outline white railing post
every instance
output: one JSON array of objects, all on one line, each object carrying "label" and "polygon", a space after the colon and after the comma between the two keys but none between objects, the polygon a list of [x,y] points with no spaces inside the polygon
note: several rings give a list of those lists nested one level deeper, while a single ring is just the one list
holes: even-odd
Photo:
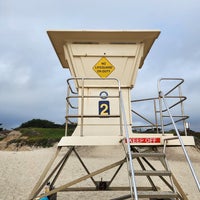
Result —
[{"label": "white railing post", "polygon": [[185,156],[188,163],[193,176],[196,183],[199,191],[200,191],[200,184],[196,174],[193,167],[187,152],[182,139],[178,130],[172,116],[166,101],[164,96],[160,90],[159,94],[160,96],[163,100],[165,106],[170,117],[170,119],[171,119],[175,130],[178,138],[180,142],[181,146]]}]

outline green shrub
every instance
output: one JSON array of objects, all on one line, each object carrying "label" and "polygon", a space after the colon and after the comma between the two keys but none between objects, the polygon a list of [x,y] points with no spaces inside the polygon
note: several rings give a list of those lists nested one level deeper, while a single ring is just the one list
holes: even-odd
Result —
[{"label": "green shrub", "polygon": [[[19,130],[22,134],[20,138],[10,141],[9,144],[14,143],[15,143],[19,146],[25,146],[23,145],[42,147],[50,147],[54,145],[55,143],[60,141],[61,137],[63,137],[65,133],[65,128],[36,128],[33,127],[29,128],[19,128]],[[75,126],[69,126],[68,130],[68,134],[71,135],[73,133]]]},{"label": "green shrub", "polygon": [[33,119],[31,120],[21,124],[19,128],[27,128],[31,127],[42,128],[63,128],[64,126],[65,125],[56,124],[53,122],[47,120],[37,119]]}]

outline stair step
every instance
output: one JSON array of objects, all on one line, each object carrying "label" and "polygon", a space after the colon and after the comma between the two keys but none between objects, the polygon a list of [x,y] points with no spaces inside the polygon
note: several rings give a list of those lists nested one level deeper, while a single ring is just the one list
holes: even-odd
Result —
[{"label": "stair step", "polygon": [[134,152],[133,154],[132,152],[132,156],[133,158],[142,157],[165,157],[165,153],[149,153],[145,152],[147,153]]},{"label": "stair step", "polygon": [[170,171],[162,170],[155,170],[157,171],[151,170],[135,170],[135,172],[134,172],[136,176],[170,176],[171,174],[171,172]]},{"label": "stair step", "polygon": [[138,191],[138,197],[145,198],[158,198],[156,199],[163,198],[174,198],[178,197],[178,194],[171,191]]},{"label": "stair step", "polygon": [[[165,200],[169,199],[176,198],[179,196],[178,194],[171,191],[172,192],[168,191],[138,191],[137,193],[139,198],[144,198],[153,199],[151,198],[155,199],[153,198],[158,199],[164,199],[162,200],[167,199]],[[126,195],[116,198],[110,200],[115,200],[130,199],[131,197],[131,195],[129,194],[127,195]],[[134,197],[134,194],[133,195]]]}]

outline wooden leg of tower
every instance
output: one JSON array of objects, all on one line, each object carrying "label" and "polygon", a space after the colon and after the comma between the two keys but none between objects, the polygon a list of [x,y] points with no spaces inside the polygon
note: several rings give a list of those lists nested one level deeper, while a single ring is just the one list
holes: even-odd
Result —
[{"label": "wooden leg of tower", "polygon": [[185,193],[178,182],[173,174],[172,173],[172,178],[173,182],[181,196],[182,196],[183,200],[189,200]]},{"label": "wooden leg of tower", "polygon": [[127,159],[123,159],[119,161],[107,166],[95,171],[91,173],[74,180],[66,184],[56,188],[52,190],[47,193],[43,194],[37,197],[41,198],[45,196],[49,196],[58,192],[65,190],[65,189],[74,185],[87,179],[102,173],[113,168],[118,166],[127,161],[125,160]]},{"label": "wooden leg of tower", "polygon": [[39,179],[32,191],[31,194],[30,194],[28,199],[31,200],[35,198],[38,194],[37,195],[38,188],[39,188],[41,184],[48,172],[53,163],[57,157],[61,149],[61,147],[58,147],[56,152],[55,154],[49,162],[46,167]]}]

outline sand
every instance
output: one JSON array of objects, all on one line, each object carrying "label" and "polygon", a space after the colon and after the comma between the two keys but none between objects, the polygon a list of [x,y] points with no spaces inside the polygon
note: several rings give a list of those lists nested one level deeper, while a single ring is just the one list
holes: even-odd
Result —
[{"label": "sand", "polygon": [[[56,151],[56,146],[51,148],[41,149],[37,149],[26,151],[0,151],[0,200],[26,200],[44,168]],[[172,171],[190,200],[200,200],[200,193],[197,188],[190,171],[187,163],[180,147],[171,147],[167,149],[167,157]],[[107,147],[102,150],[100,147],[93,147],[87,148],[80,147],[78,151],[91,171],[98,169],[99,167],[107,165],[122,158],[122,152],[120,148]],[[68,193],[64,192],[58,194],[57,200],[71,199],[69,200],[81,199],[85,200],[94,199],[104,200],[114,197],[119,194],[115,192],[73,192]],[[81,175],[85,175],[85,172],[78,161],[75,155],[72,155],[68,161],[61,175],[62,179],[57,182],[60,184],[65,183],[77,176]],[[192,162],[198,177],[200,178],[200,169],[199,165],[200,161],[200,152],[193,147],[189,147],[187,150]],[[116,178],[116,185],[118,181],[122,185],[127,183],[127,173],[125,169]],[[91,181],[86,181],[86,183],[80,183],[81,186],[89,185]],[[101,175],[96,176],[97,180],[101,180]],[[64,151],[62,151],[59,157],[64,155]],[[127,192],[121,193],[118,195],[127,194]],[[107,173],[105,177],[109,176]]]}]

